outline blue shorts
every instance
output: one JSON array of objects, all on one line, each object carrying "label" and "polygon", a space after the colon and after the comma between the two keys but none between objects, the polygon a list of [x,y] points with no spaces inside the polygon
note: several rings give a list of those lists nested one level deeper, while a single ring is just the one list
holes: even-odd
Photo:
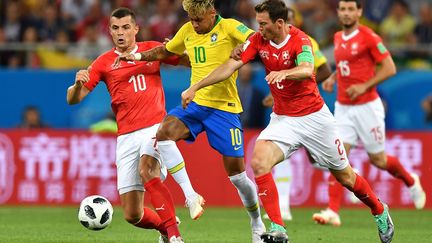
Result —
[{"label": "blue shorts", "polygon": [[195,102],[191,102],[185,110],[180,106],[179,106],[171,110],[168,115],[174,116],[181,120],[186,125],[190,131],[190,137],[185,140],[193,142],[200,133],[204,131],[207,133],[208,141],[211,147],[218,151],[221,155],[232,157],[244,157],[243,140],[243,131],[240,120],[240,115],[196,104]]}]

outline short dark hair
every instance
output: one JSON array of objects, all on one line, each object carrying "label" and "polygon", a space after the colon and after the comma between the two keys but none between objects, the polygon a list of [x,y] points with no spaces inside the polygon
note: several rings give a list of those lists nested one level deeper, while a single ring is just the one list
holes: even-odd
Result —
[{"label": "short dark hair", "polygon": [[359,9],[363,8],[362,7],[362,5],[361,0],[339,0],[339,2],[354,2],[356,3],[356,7]]},{"label": "short dark hair", "polygon": [[279,0],[266,0],[261,3],[255,6],[255,10],[257,13],[268,12],[269,16],[272,21],[272,22],[276,22],[277,19],[282,19],[285,21],[287,21],[288,8],[287,7],[283,1]]},{"label": "short dark hair", "polygon": [[111,13],[111,17],[122,18],[127,16],[131,16],[131,19],[135,22],[136,22],[136,18],[135,14],[131,9],[123,7],[121,7],[116,9]]}]

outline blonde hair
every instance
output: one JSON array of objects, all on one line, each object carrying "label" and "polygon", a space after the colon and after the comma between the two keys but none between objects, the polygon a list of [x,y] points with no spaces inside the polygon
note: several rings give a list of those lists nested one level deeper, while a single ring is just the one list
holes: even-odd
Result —
[{"label": "blonde hair", "polygon": [[183,0],[183,2],[182,4],[185,11],[189,13],[187,14],[194,16],[198,16],[204,14],[209,10],[214,8],[214,0]]}]

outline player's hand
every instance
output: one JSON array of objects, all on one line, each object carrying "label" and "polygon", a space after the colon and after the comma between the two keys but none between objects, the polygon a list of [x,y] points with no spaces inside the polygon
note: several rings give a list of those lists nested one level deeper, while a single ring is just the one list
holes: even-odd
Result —
[{"label": "player's hand", "polygon": [[323,81],[322,84],[322,89],[325,91],[330,93],[333,92],[334,89],[335,79],[331,78],[331,75],[330,77]]},{"label": "player's hand", "polygon": [[363,94],[367,91],[367,86],[364,84],[355,84],[346,89],[347,96],[348,95],[352,101],[356,99],[358,97]]},{"label": "player's hand", "polygon": [[171,40],[169,38],[165,38],[163,43],[161,44],[165,45]]},{"label": "player's hand", "polygon": [[186,108],[193,99],[195,96],[195,92],[191,86],[190,88],[189,88],[182,92],[181,96],[182,100],[182,105],[183,109],[187,109]]},{"label": "player's hand", "polygon": [[274,103],[274,99],[271,93],[269,93],[262,101],[263,106],[268,107],[272,107]]},{"label": "player's hand", "polygon": [[241,60],[241,54],[243,53],[243,49],[244,45],[243,43],[238,45],[232,50],[230,57],[237,61]]},{"label": "player's hand", "polygon": [[118,67],[120,63],[120,61],[135,61],[136,59],[135,60],[135,55],[133,54],[129,54],[130,53],[126,54],[123,54],[117,57],[114,63],[114,67]]},{"label": "player's hand", "polygon": [[265,79],[269,85],[272,84],[280,82],[285,79],[286,79],[286,76],[284,71],[271,71],[265,78]]},{"label": "player's hand", "polygon": [[81,88],[83,84],[89,81],[90,79],[89,72],[90,71],[82,69],[84,70],[80,70],[76,73],[75,82],[76,87]]}]

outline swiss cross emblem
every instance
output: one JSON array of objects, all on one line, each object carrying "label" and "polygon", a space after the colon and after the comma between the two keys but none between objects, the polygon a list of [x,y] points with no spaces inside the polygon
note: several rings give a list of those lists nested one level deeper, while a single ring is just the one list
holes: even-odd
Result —
[{"label": "swiss cross emblem", "polygon": [[284,51],[283,50],[282,55],[283,60],[285,60],[289,59],[290,55],[289,57],[289,52],[288,51]]}]

